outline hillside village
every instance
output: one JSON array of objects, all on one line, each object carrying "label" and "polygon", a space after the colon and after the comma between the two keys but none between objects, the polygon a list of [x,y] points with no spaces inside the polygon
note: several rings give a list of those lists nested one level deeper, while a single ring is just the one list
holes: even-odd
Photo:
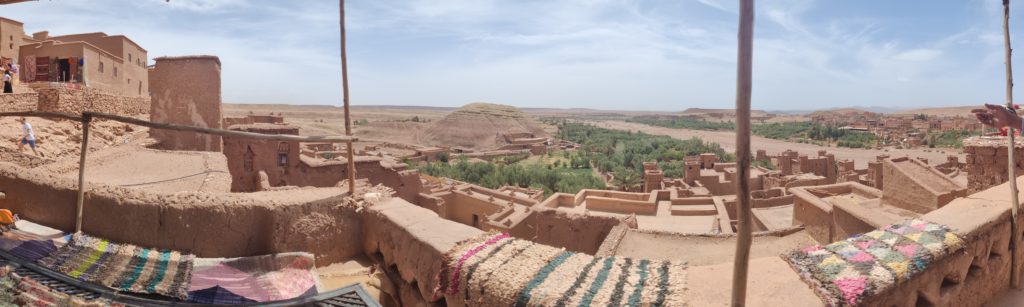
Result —
[{"label": "hillside village", "polygon": [[[333,107],[228,104],[223,99],[222,59],[215,55],[151,55],[124,35],[25,33],[22,22],[0,17],[0,62],[19,66],[13,93],[0,93],[0,206],[0,267],[0,302],[15,305],[162,306],[185,305],[450,306],[621,306],[710,306],[729,301],[729,277],[744,218],[742,204],[749,200],[751,228],[749,302],[757,306],[980,306],[1012,292],[1007,281],[1024,266],[1013,250],[1014,228],[1007,168],[1023,171],[1022,146],[1008,149],[1006,137],[983,132],[980,122],[966,113],[945,116],[914,109],[907,114],[885,114],[856,110],[832,110],[794,116],[754,110],[750,162],[738,157],[734,126],[694,128],[679,125],[732,123],[738,114],[730,109],[695,109],[669,114],[519,108],[501,103],[473,102],[454,109],[373,106]],[[818,125],[874,135],[875,146],[851,147],[812,128],[773,138],[764,129],[794,125]],[[969,131],[941,151],[928,147],[930,132]],[[31,123],[39,153],[25,148],[23,117]],[[750,199],[740,197],[736,186],[749,187]]]}]

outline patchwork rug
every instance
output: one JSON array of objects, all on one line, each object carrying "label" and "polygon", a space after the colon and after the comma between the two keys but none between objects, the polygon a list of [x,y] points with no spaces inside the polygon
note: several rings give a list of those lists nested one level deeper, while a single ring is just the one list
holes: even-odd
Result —
[{"label": "patchwork rug", "polygon": [[225,258],[197,258],[195,264],[188,295],[188,302],[210,304],[240,304],[277,301],[315,295],[319,293],[320,281],[315,269],[315,260],[313,254],[296,252],[250,257],[223,259]]},{"label": "patchwork rug", "polygon": [[120,290],[138,293],[153,293],[186,300],[193,267],[193,255],[173,251],[144,248],[133,245],[116,243],[82,234],[75,234],[67,245],[37,262],[41,265],[75,278],[92,282]]},{"label": "patchwork rug", "polygon": [[441,290],[450,295],[459,295],[471,306],[683,306],[682,296],[685,288],[686,264],[617,257],[597,257],[513,238],[506,234],[491,233],[459,243],[445,255],[445,264],[441,277]]},{"label": "patchwork rug", "polygon": [[823,246],[817,245],[798,250],[782,255],[790,264],[829,306],[852,306],[860,304],[867,298],[885,291],[923,271],[929,264],[949,254],[963,249],[965,241],[945,226],[916,219],[912,219]]},{"label": "patchwork rug", "polygon": [[16,227],[0,234],[0,249],[11,253],[23,259],[34,262],[47,256],[54,252],[59,248],[65,245],[70,238],[70,235],[51,228],[21,220],[16,222]]}]

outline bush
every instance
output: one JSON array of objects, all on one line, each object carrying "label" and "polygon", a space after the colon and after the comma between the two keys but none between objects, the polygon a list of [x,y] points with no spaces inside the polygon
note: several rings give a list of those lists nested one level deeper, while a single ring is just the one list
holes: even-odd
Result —
[{"label": "bush", "polygon": [[420,164],[417,169],[424,174],[439,177],[445,177],[480,185],[489,188],[498,188],[505,185],[512,185],[522,187],[542,187],[547,195],[556,192],[575,193],[582,189],[605,189],[605,184],[601,179],[589,174],[582,174],[558,170],[535,164],[527,165],[517,164],[505,165],[481,162],[470,163],[467,159],[459,159],[457,163],[451,164],[438,162]]},{"label": "bush", "polygon": [[658,136],[641,133],[628,133],[623,131],[600,128],[590,125],[575,123],[567,123],[559,126],[559,133],[567,140],[581,144],[581,149],[568,156],[571,168],[588,168],[593,166],[604,172],[610,172],[622,167],[642,172],[642,162],[658,161],[660,166],[667,176],[671,174],[680,174],[676,178],[680,177],[684,168],[682,161],[684,157],[706,153],[714,153],[720,161],[727,162],[734,161],[734,156],[723,149],[718,144],[705,142],[697,137],[686,140],[675,139],[667,136]]},{"label": "bush", "polygon": [[632,122],[671,128],[678,128],[700,130],[709,130],[713,131],[720,130],[735,130],[735,124],[732,122],[709,122],[705,120],[681,117],[661,117],[640,116],[626,119],[627,122]]}]

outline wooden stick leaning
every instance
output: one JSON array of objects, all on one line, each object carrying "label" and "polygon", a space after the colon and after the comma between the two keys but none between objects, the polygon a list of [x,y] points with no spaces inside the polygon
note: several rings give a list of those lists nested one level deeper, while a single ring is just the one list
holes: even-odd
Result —
[{"label": "wooden stick leaning", "polygon": [[[1015,127],[1010,126],[1007,131],[1009,140],[1008,149],[1008,175],[1011,198],[1011,215],[1012,219],[1011,224],[1012,233],[1010,245],[1011,247],[1011,286],[1014,288],[1020,288],[1020,273],[1018,267],[1018,246],[1020,242],[1020,238],[1018,218],[1019,205],[1018,192],[1015,170],[1016,169],[1015,158],[1016,149],[1015,146]],[[1013,86],[1012,67],[1012,50],[1010,41],[1009,24],[1009,0],[1003,0],[1003,22],[1006,80],[1006,105],[1009,110],[1014,110],[1012,91]]]},{"label": "wooden stick leaning", "polygon": [[746,291],[748,272],[750,247],[752,239],[751,206],[749,181],[751,157],[750,132],[750,107],[752,83],[752,55],[754,12],[754,0],[740,0],[738,47],[736,102],[736,121],[737,125],[736,138],[736,157],[737,209],[739,221],[737,227],[738,233],[734,263],[732,287],[732,306],[745,306]]}]

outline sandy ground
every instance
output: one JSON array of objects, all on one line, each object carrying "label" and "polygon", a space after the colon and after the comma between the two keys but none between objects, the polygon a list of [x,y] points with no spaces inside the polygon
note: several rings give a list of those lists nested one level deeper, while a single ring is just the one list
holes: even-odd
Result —
[{"label": "sandy ground", "polygon": [[[230,192],[231,177],[228,171],[226,159],[222,153],[206,152],[163,151],[131,146],[96,152],[87,156],[86,173],[88,181],[123,187],[143,189],[156,192],[172,193],[182,191],[215,192]],[[78,178],[77,162],[69,167],[62,167],[58,164],[50,168],[68,178]]]},{"label": "sandy ground", "polygon": [[[825,150],[836,155],[836,159],[847,159],[855,161],[855,168],[866,168],[869,161],[875,161],[878,155],[885,154],[895,157],[907,156],[912,158],[921,157],[928,159],[930,164],[944,163],[948,155],[958,155],[963,162],[966,156],[957,149],[891,149],[885,150],[845,148],[841,147],[828,147],[811,144],[803,144],[765,138],[757,136],[751,136],[752,149],[766,149],[769,155],[777,154],[787,150],[795,150],[802,154],[815,155],[818,150]],[[736,137],[735,131],[707,131],[667,128],[620,121],[589,122],[603,128],[636,131],[641,131],[648,134],[665,135],[680,139],[686,139],[697,137],[709,142],[718,143],[728,151],[735,151]]]},{"label": "sandy ground", "polygon": [[[700,266],[731,262],[734,257],[736,245],[736,238],[707,237],[697,236],[685,236],[629,232],[620,243],[616,251],[616,255],[627,257],[635,257],[653,259],[678,260],[686,260],[690,266]],[[752,244],[750,255],[751,259],[763,257],[776,257],[784,252],[817,244],[805,231],[800,231],[784,237],[767,236],[755,237]]]}]

